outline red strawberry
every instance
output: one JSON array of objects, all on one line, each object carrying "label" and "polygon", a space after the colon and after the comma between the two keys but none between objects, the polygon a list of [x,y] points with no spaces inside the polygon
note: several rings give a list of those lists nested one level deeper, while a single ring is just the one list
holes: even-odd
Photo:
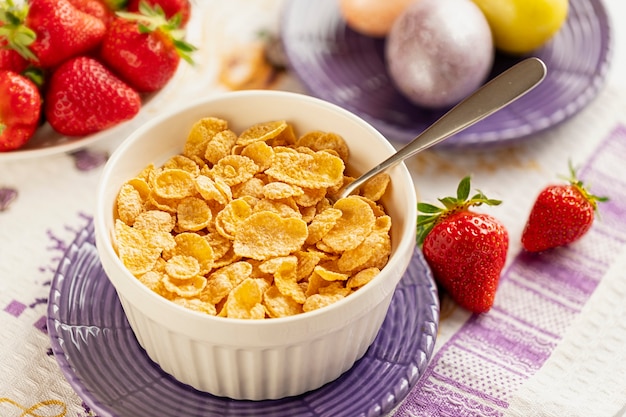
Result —
[{"label": "red strawberry", "polygon": [[[7,36],[10,46],[37,65],[44,68],[51,68],[72,57],[85,53],[99,45],[106,31],[106,27],[100,19],[82,12],[74,7],[68,0],[31,0],[22,7],[13,6],[13,0],[6,0],[9,6],[3,15],[9,19],[3,23],[7,31],[11,30],[13,34]],[[20,35],[27,32],[34,33],[35,37]]]},{"label": "red strawberry", "polygon": [[28,12],[28,8],[15,6],[12,0],[8,0],[0,6],[0,69],[21,73],[29,64],[27,57],[34,57],[28,48],[34,42],[36,35],[34,31],[22,25]]},{"label": "red strawberry", "polygon": [[567,184],[556,184],[545,187],[538,196],[532,208],[522,235],[522,245],[528,251],[537,252],[569,244],[581,238],[590,228],[594,220],[594,214],[597,209],[597,202],[607,201],[608,197],[599,197],[592,194],[585,188],[583,183],[577,179],[575,170],[570,164],[570,176]]},{"label": "red strawberry", "polygon": [[64,62],[52,75],[44,101],[44,111],[47,120],[54,129],[60,133],[70,136],[82,136],[103,130],[135,116],[141,108],[141,102],[139,94],[119,79],[102,64],[93,58],[85,57],[77,57]]},{"label": "red strawberry", "polygon": [[481,191],[468,199],[470,191],[470,177],[465,177],[458,186],[456,198],[450,196],[438,200],[443,203],[444,208],[425,203],[418,203],[418,243],[422,245],[423,254],[437,281],[459,305],[475,313],[487,312],[493,304],[501,272],[505,264],[509,240],[507,231],[503,224],[490,215],[473,212],[470,208],[481,204],[498,205],[501,201],[488,199]]},{"label": "red strawberry", "polygon": [[33,135],[39,123],[41,108],[41,97],[37,86],[29,79],[21,75],[11,71],[0,71],[0,152],[13,150],[22,147]]},{"label": "red strawberry", "polygon": [[71,4],[79,10],[83,12],[98,18],[107,26],[114,17],[114,12],[109,7],[103,0],[68,0]]},{"label": "red strawberry", "polygon": [[18,52],[12,49],[8,49],[2,45],[2,40],[0,40],[0,70],[6,70],[15,72],[20,73],[25,70],[28,66],[28,61],[21,56]]},{"label": "red strawberry", "polygon": [[28,61],[17,52],[9,47],[9,40],[8,38],[12,32],[11,30],[5,27],[4,21],[10,18],[6,15],[7,11],[0,8],[0,70],[9,70],[20,74],[28,65]]},{"label": "red strawberry", "polygon": [[139,7],[141,2],[146,2],[150,7],[160,6],[169,20],[179,13],[181,21],[180,27],[185,27],[189,20],[191,13],[191,2],[188,0],[129,0],[127,7],[128,11],[133,12],[137,12],[141,9]]},{"label": "red strawberry", "polygon": [[196,49],[183,40],[184,32],[178,29],[177,21],[167,21],[162,11],[151,9],[142,3],[141,14],[117,12],[120,17],[112,22],[102,44],[101,55],[104,62],[117,73],[129,84],[139,92],[152,92],[161,89],[173,76],[179,64],[181,57],[191,62],[189,53]]}]

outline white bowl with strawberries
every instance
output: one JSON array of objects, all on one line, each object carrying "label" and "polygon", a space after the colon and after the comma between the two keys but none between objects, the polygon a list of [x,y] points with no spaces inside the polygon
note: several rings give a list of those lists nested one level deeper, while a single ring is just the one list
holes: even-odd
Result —
[{"label": "white bowl with strawberries", "polygon": [[152,100],[172,79],[179,68],[181,59],[190,61],[194,47],[185,41],[185,28],[191,14],[191,3],[187,0],[27,0],[6,0],[0,4],[0,157],[10,157],[25,153],[38,154],[37,150],[58,146],[60,151],[72,148],[83,141],[98,138],[136,118],[147,101]]}]

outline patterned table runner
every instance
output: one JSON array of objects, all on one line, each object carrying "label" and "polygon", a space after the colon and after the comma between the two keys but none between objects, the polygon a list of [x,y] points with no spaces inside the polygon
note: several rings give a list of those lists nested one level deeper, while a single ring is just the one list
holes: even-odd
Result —
[{"label": "patterned table runner", "polygon": [[503,273],[493,309],[487,314],[473,316],[438,350],[425,374],[394,416],[504,416],[513,396],[545,363],[579,314],[609,268],[616,261],[626,242],[626,179],[621,176],[626,158],[626,126],[619,125],[598,146],[579,173],[580,178],[591,187],[594,194],[610,196],[610,200],[600,205],[600,215],[586,236],[575,244],[539,254],[520,253]]}]

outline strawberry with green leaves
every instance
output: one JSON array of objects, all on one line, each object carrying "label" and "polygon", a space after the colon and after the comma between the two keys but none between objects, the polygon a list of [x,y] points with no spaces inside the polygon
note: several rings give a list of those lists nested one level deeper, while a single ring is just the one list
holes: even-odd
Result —
[{"label": "strawberry with green leaves", "polygon": [[163,88],[168,81],[172,78],[178,67],[181,57],[189,62],[192,62],[190,55],[196,48],[184,41],[184,30],[180,29],[180,17],[167,20],[161,8],[152,8],[142,2],[140,6],[140,13],[117,12],[118,16],[110,25],[101,47],[100,55],[104,62],[124,80],[139,92],[153,92]]},{"label": "strawberry with green leaves", "polygon": [[488,199],[480,190],[470,198],[470,177],[464,177],[459,184],[456,197],[439,198],[443,208],[427,203],[419,203],[417,228],[418,244],[422,246],[423,254],[437,281],[449,294],[456,303],[474,313],[486,312],[492,307],[502,269],[505,265],[509,242],[508,232],[503,224],[491,215],[473,212],[470,208],[486,204],[491,206],[501,204],[499,200]]},{"label": "strawberry with green leaves", "polygon": [[8,70],[20,73],[28,67],[29,62],[13,45],[24,45],[27,49],[22,53],[27,54],[30,52],[27,48],[34,41],[36,36],[34,32],[28,28],[19,26],[27,14],[27,8],[18,8],[11,1],[5,2],[0,1],[0,70]]},{"label": "strawberry with green leaves", "polygon": [[39,123],[42,102],[38,87],[28,78],[12,71],[0,70],[0,152],[15,150],[25,145],[33,135]]},{"label": "strawberry with green leaves", "polygon": [[141,2],[145,2],[152,7],[159,6],[164,12],[166,16],[169,20],[179,13],[181,22],[179,27],[185,27],[189,20],[191,13],[191,2],[188,0],[129,0],[127,7],[128,11],[133,12],[139,12],[139,7]]},{"label": "strawberry with green leaves", "polygon": [[3,20],[3,33],[10,47],[14,49],[37,66],[44,68],[51,68],[60,64],[69,58],[83,54],[97,47],[102,40],[106,31],[106,27],[100,19],[79,10],[67,0],[30,0],[23,5],[15,3],[11,0],[2,0],[2,7],[3,11],[0,16]]},{"label": "strawberry with green leaves", "polygon": [[132,118],[138,113],[141,107],[141,99],[138,93],[118,78],[107,68],[95,59],[88,57],[77,57],[66,61],[55,70],[49,81],[44,103],[44,110],[47,121],[57,132],[69,136],[82,136],[100,131]]},{"label": "strawberry with green leaves", "polygon": [[539,194],[531,210],[522,234],[522,245],[527,251],[538,252],[561,246],[567,245],[579,239],[586,234],[593,224],[595,213],[598,207],[597,203],[607,201],[608,197],[601,197],[591,194],[584,185],[577,177],[576,171],[570,163],[570,176],[565,184],[554,184],[546,186]]}]

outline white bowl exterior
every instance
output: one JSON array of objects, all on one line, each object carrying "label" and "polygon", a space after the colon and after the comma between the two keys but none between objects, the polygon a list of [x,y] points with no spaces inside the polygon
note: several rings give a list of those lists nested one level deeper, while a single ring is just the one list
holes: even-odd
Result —
[{"label": "white bowl exterior", "polygon": [[309,96],[277,91],[243,91],[214,96],[176,113],[158,118],[134,132],[113,154],[106,165],[99,186],[95,220],[96,244],[103,267],[119,296],[129,322],[139,342],[151,359],[180,381],[212,394],[237,399],[263,400],[296,395],[315,389],[337,378],[363,356],[375,337],[384,319],[395,288],[410,262],[415,244],[416,197],[411,177],[403,163],[387,171],[392,176],[392,187],[383,200],[392,221],[392,255],[387,265],[373,281],[347,298],[320,310],[286,318],[257,321],[213,317],[188,310],[166,300],[149,290],[127,271],[113,249],[111,235],[114,226],[113,209],[117,193],[123,183],[134,176],[149,163],[160,164],[173,154],[180,153],[188,132],[193,124],[202,117],[213,116],[228,119],[230,128],[238,132],[258,122],[283,119],[293,124],[299,134],[312,130],[332,131],[343,136],[351,151],[350,165],[368,168],[377,164],[396,150],[375,129],[358,117],[334,105]]}]

